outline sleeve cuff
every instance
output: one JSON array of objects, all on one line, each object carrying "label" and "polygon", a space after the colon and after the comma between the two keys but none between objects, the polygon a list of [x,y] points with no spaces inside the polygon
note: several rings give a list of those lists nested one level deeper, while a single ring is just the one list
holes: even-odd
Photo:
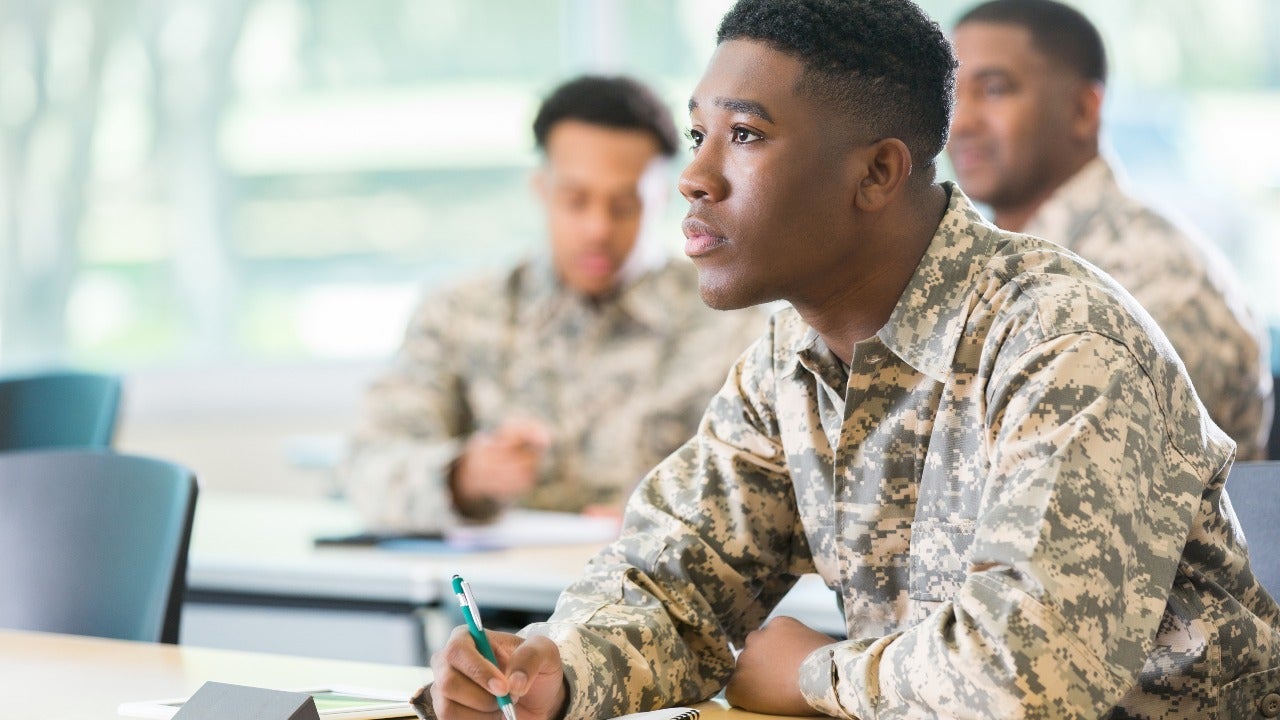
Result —
[{"label": "sleeve cuff", "polygon": [[840,706],[835,688],[838,678],[833,659],[833,644],[814,651],[802,662],[799,673],[799,682],[801,693],[812,708],[825,715],[835,717],[843,717],[848,715]]},{"label": "sleeve cuff", "polygon": [[537,623],[524,628],[518,634],[525,637],[539,635],[550,638],[559,647],[567,691],[564,719],[606,717],[601,712],[600,692],[602,688],[608,686],[608,679],[595,676],[607,671],[607,665],[591,658],[591,651],[571,627],[555,623]]},{"label": "sleeve cuff", "polygon": [[887,637],[839,642],[814,651],[801,664],[799,681],[801,693],[810,706],[824,715],[857,720],[873,720],[878,717],[880,659],[885,649],[898,635],[891,635]]}]

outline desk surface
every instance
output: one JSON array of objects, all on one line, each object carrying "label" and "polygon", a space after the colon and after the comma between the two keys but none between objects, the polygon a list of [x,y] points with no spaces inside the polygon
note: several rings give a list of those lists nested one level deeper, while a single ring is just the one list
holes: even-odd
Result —
[{"label": "desk surface", "polygon": [[348,534],[360,530],[360,519],[346,503],[318,498],[298,498],[263,495],[209,494],[199,498],[188,567],[188,585],[192,590],[281,596],[394,602],[428,606],[450,595],[447,582],[454,572],[465,574],[477,593],[485,602],[522,610],[550,609],[561,590],[580,575],[587,560],[601,548],[599,544],[548,546],[486,552],[428,553],[337,547],[316,548],[312,542],[316,536]]},{"label": "desk surface", "polygon": [[[5,717],[19,720],[120,720],[115,710],[121,702],[189,695],[207,680],[281,688],[299,687],[339,683],[410,691],[430,680],[430,671],[424,668],[324,660],[48,634],[0,630],[0,701]],[[760,720],[771,717],[729,709],[719,702],[700,704],[704,720]]]},{"label": "desk surface", "polygon": [[19,720],[119,720],[115,709],[123,702],[189,695],[208,680],[280,688],[292,688],[339,683],[410,692],[430,680],[430,670],[423,668],[315,659],[61,635],[0,630],[0,703],[4,717]]},{"label": "desk surface", "polygon": [[[483,606],[550,613],[560,592],[581,575],[584,565],[602,547],[598,544],[534,547],[501,551],[439,554],[352,548],[315,548],[312,541],[316,536],[345,534],[360,530],[360,519],[346,503],[320,498],[210,493],[199,498],[188,569],[188,588],[197,591],[372,602],[380,601],[430,606],[450,597],[448,582],[454,572],[465,575]],[[795,616],[818,630],[833,634],[843,633],[843,619],[836,609],[834,596],[815,575],[803,578],[777,611]]]}]

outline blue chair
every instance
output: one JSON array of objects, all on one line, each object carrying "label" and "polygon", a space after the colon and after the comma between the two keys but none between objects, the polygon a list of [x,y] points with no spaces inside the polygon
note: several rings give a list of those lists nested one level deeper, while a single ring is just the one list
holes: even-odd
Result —
[{"label": "blue chair", "polygon": [[0,627],[148,641],[177,642],[185,582],[186,562],[198,488],[192,471],[174,463],[98,450],[42,450],[0,454],[0,583]]},{"label": "blue chair", "polygon": [[0,378],[0,451],[60,447],[109,448],[114,435],[121,389],[119,376],[69,371],[60,371]]},{"label": "blue chair", "polygon": [[1250,562],[1255,575],[1272,596],[1280,600],[1280,461],[1236,462],[1230,472],[1226,485],[1227,492],[1248,544]]}]

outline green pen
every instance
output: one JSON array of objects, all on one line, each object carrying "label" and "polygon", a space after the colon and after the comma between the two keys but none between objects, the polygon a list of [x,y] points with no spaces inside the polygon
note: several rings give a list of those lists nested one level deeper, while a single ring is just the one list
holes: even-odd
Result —
[{"label": "green pen", "polygon": [[[484,631],[478,608],[471,593],[469,585],[460,575],[455,574],[452,578],[452,587],[469,630],[475,644],[482,655],[497,668],[497,662],[495,655]],[[497,696],[497,700],[505,720],[516,720],[516,712],[509,695]]]}]

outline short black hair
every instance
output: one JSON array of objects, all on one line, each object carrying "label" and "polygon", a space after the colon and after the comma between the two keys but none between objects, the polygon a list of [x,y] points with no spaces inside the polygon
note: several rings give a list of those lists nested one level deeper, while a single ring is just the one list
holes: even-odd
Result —
[{"label": "short black hair", "polygon": [[653,91],[641,83],[629,77],[584,75],[565,82],[550,93],[543,101],[533,122],[533,132],[537,147],[545,152],[547,138],[553,127],[561,121],[572,120],[618,129],[647,131],[657,140],[662,156],[671,157],[677,152],[679,138],[670,110]]},{"label": "short black hair", "polygon": [[757,40],[801,61],[805,68],[798,90],[834,103],[878,138],[895,137],[905,142],[916,164],[928,168],[946,145],[954,99],[956,61],[950,44],[940,27],[910,0],[739,0],[721,21],[716,43],[737,39]]},{"label": "short black hair", "polygon": [[1107,61],[1104,45],[1099,31],[1083,14],[1071,7],[1053,0],[993,0],[979,5],[964,13],[956,23],[956,27],[971,22],[983,22],[1018,25],[1031,33],[1033,43],[1039,51],[1077,73],[1084,79],[1100,83],[1106,83]]}]

